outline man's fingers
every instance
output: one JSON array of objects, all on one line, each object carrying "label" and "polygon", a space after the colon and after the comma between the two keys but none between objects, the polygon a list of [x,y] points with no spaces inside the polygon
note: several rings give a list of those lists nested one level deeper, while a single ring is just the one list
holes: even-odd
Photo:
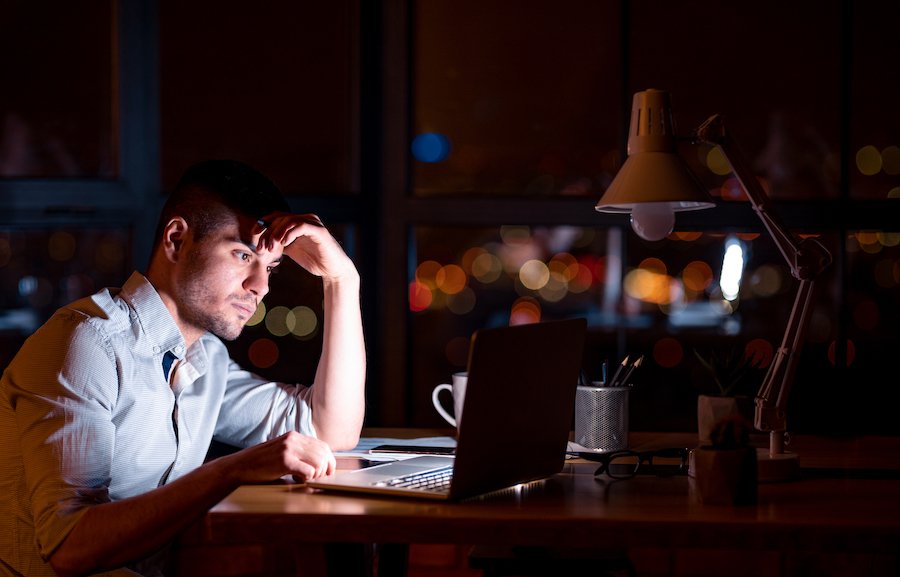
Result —
[{"label": "man's fingers", "polygon": [[330,448],[324,442],[308,437],[304,437],[297,434],[288,433],[286,440],[286,462],[290,472],[296,478],[307,480],[317,478],[332,473],[336,467],[336,460]]}]

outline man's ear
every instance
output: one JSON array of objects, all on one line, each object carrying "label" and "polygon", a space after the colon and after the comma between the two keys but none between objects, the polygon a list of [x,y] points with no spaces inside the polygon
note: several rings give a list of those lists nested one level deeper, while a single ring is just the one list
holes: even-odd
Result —
[{"label": "man's ear", "polygon": [[163,232],[162,243],[163,252],[171,262],[177,262],[181,253],[187,237],[189,227],[186,221],[181,217],[173,217],[166,225]]}]

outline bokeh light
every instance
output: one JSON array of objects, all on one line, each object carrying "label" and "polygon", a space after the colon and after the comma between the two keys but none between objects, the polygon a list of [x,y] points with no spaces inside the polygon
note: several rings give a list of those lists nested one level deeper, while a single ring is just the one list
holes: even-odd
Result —
[{"label": "bokeh light", "polygon": [[720,187],[720,195],[723,200],[736,201],[747,200],[746,194],[739,181],[736,178],[732,177],[725,180]]},{"label": "bokeh light", "polygon": [[485,251],[473,259],[471,269],[472,276],[482,283],[487,284],[493,283],[499,279],[503,271],[503,266],[499,258],[493,254]]},{"label": "bokeh light", "polygon": [[294,319],[290,328],[292,334],[298,338],[305,339],[316,334],[319,324],[317,314],[309,307],[301,305],[291,309],[291,314],[287,317]]},{"label": "bokeh light", "polygon": [[506,244],[514,245],[521,244],[525,244],[531,242],[531,230],[529,226],[507,225],[502,225],[499,232],[502,241]]},{"label": "bokeh light", "polygon": [[642,269],[659,274],[663,275],[667,274],[667,267],[661,259],[654,257],[649,257],[642,260],[638,266]]},{"label": "bokeh light", "polygon": [[574,265],[575,269],[575,273],[568,283],[569,292],[574,293],[582,293],[588,291],[591,287],[593,280],[593,273],[589,267],[579,262]]},{"label": "bokeh light", "polygon": [[265,317],[265,324],[266,328],[270,334],[280,337],[285,336],[290,333],[293,326],[293,315],[288,307],[279,305],[271,308]]},{"label": "bokeh light", "polygon": [[428,308],[431,304],[433,300],[433,296],[429,287],[420,281],[414,281],[409,284],[409,302],[410,310],[414,312],[422,311]]},{"label": "bokeh light", "polygon": [[681,275],[683,283],[686,289],[699,293],[703,292],[713,283],[713,272],[710,266],[704,261],[695,260],[687,264],[683,270]]},{"label": "bokeh light", "polygon": [[664,337],[656,342],[653,347],[652,356],[655,363],[661,367],[666,368],[674,368],[682,362],[684,355],[684,351],[682,345],[677,339],[670,337]]},{"label": "bokeh light", "polygon": [[66,262],[72,259],[76,250],[76,239],[72,234],[66,231],[55,231],[50,236],[48,240],[48,251],[50,258],[58,262]]},{"label": "bokeh light", "polygon": [[726,242],[726,249],[723,257],[723,261],[719,284],[723,297],[731,302],[738,298],[744,267],[743,243],[734,237],[730,237]]},{"label": "bokeh light", "polygon": [[519,280],[525,287],[531,290],[538,290],[545,286],[550,278],[550,272],[546,264],[538,260],[529,260],[523,264],[519,271]]},{"label": "bokeh light", "polygon": [[882,168],[885,173],[892,176],[900,174],[900,147],[891,144],[881,151],[882,163]]},{"label": "bokeh light", "polygon": [[436,286],[446,294],[450,295],[458,293],[466,287],[467,281],[467,276],[464,270],[460,266],[453,264],[449,264],[441,267],[435,274],[434,281]]},{"label": "bokeh light", "polygon": [[437,274],[441,269],[442,265],[436,261],[432,260],[426,260],[418,265],[415,274],[415,279],[429,288],[436,288],[437,284],[435,278]]},{"label": "bokeh light", "polygon": [[774,357],[774,346],[767,340],[760,338],[749,341],[746,345],[744,354],[745,358],[750,359],[752,366],[763,369],[768,367],[771,363]]},{"label": "bokeh light", "polygon": [[476,296],[474,291],[468,287],[464,287],[461,291],[447,296],[446,303],[448,310],[458,315],[466,315],[474,309],[476,302]]},{"label": "bokeh light", "polygon": [[260,302],[255,312],[247,322],[247,326],[253,326],[257,325],[263,321],[266,315],[267,310],[266,306],[264,302]]},{"label": "bokeh light", "polygon": [[67,302],[71,302],[86,295],[92,294],[96,290],[94,281],[89,275],[81,273],[64,276],[59,282],[60,292],[60,299]]},{"label": "bokeh light", "polygon": [[36,277],[31,275],[20,278],[18,285],[20,295],[26,298],[30,306],[36,308],[42,308],[50,305],[53,301],[54,294],[53,285],[49,279],[45,277]]},{"label": "bokeh light", "polygon": [[623,286],[625,293],[631,297],[643,301],[662,305],[671,304],[673,296],[673,282],[678,282],[668,275],[641,268],[630,270],[625,276]]},{"label": "bokeh light", "polygon": [[428,163],[437,163],[443,161],[449,156],[451,149],[450,141],[445,135],[431,132],[418,134],[413,140],[411,148],[412,154],[418,161]]},{"label": "bokeh light", "polygon": [[889,247],[900,245],[900,233],[896,232],[889,232],[879,231],[877,234],[879,241],[882,245],[882,246]]},{"label": "bokeh light", "polygon": [[856,156],[856,165],[859,172],[865,175],[870,176],[877,174],[882,169],[882,159],[881,155],[876,147],[871,145],[866,145],[858,150]]},{"label": "bokeh light", "polygon": [[97,268],[104,272],[111,273],[117,271],[122,264],[125,258],[125,248],[121,243],[111,239],[105,239],[99,243],[94,256],[94,261]]},{"label": "bokeh light", "polygon": [[468,357],[470,345],[470,339],[462,337],[454,337],[448,341],[445,347],[445,355],[448,361],[452,365],[462,367],[466,367],[468,362]]},{"label": "bokeh light", "polygon": [[[846,366],[850,367],[855,359],[855,345],[853,341],[848,339],[846,342]],[[828,351],[828,357],[829,361],[832,365],[836,364],[836,358],[837,345],[836,341],[832,341],[829,346]]]},{"label": "bokeh light", "polygon": [[858,231],[855,236],[859,244],[859,249],[864,252],[870,254],[877,254],[881,251],[883,247],[880,241],[878,233],[869,231]]},{"label": "bokeh light", "polygon": [[710,148],[706,155],[706,165],[710,171],[717,175],[722,176],[729,175],[732,171],[730,164],[719,146]]},{"label": "bokeh light", "polygon": [[827,342],[831,337],[835,330],[836,319],[833,313],[829,308],[825,310],[816,308],[811,314],[811,316],[806,334],[806,342],[823,344]]},{"label": "bokeh light", "polygon": [[699,231],[674,231],[670,236],[671,239],[686,242],[690,242],[695,241],[699,239],[703,236],[703,233]]},{"label": "bokeh light", "polygon": [[541,316],[541,306],[534,298],[528,297],[523,297],[516,300],[511,307],[510,320],[509,325],[513,325],[530,324],[540,322]]},{"label": "bokeh light", "polygon": [[754,294],[761,297],[767,297],[776,294],[782,289],[783,283],[783,276],[780,268],[775,265],[762,265],[753,271],[747,282],[748,289]]},{"label": "bokeh light", "polygon": [[460,263],[464,271],[468,274],[473,274],[473,265],[476,259],[488,252],[485,248],[480,246],[467,249],[460,260]]},{"label": "bokeh light", "polygon": [[278,361],[279,355],[279,350],[277,344],[269,338],[259,338],[250,344],[248,348],[248,357],[251,363],[255,366],[262,369],[268,368],[272,366]]},{"label": "bokeh light", "polygon": [[548,302],[558,302],[565,298],[569,291],[568,286],[569,284],[564,273],[560,270],[550,271],[547,283],[538,290],[539,297]]}]

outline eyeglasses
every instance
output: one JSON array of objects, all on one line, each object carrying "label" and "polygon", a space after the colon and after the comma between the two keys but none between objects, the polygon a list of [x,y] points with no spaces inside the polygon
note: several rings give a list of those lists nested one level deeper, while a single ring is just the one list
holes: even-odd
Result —
[{"label": "eyeglasses", "polygon": [[604,473],[612,479],[630,479],[639,473],[655,474],[659,476],[673,476],[687,473],[688,467],[689,450],[685,448],[666,448],[657,450],[640,452],[629,450],[621,450],[603,454],[579,454],[584,458],[601,463],[593,475],[598,476]]}]

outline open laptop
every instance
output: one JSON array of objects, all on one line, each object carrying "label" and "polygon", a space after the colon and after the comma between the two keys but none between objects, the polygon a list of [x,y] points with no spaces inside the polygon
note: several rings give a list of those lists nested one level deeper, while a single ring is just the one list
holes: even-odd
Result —
[{"label": "open laptop", "polygon": [[[481,329],[475,332],[470,343],[467,387],[455,456],[420,456],[361,469],[343,471],[306,483],[315,488],[437,499],[460,500],[489,493],[556,474],[562,470],[573,416],[575,394],[582,362],[586,320],[581,318],[513,326]],[[443,487],[411,486],[404,480],[415,474],[451,478]]]}]

